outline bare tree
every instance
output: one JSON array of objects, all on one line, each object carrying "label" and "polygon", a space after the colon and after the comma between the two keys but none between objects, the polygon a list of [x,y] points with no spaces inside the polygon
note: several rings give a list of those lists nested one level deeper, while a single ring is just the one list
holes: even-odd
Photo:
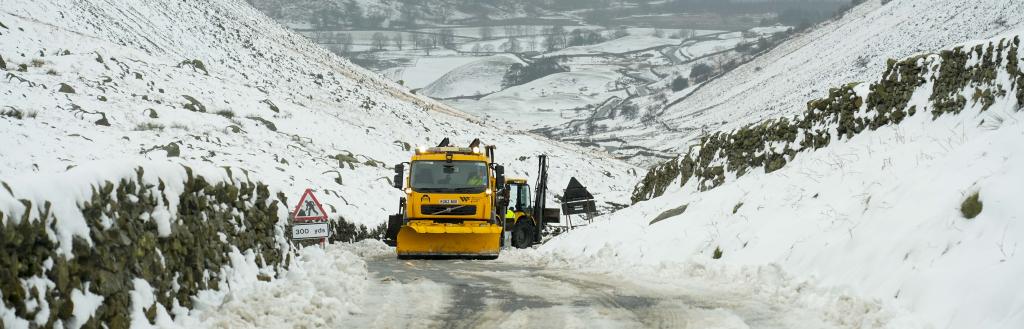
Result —
[{"label": "bare tree", "polygon": [[434,49],[436,49],[442,42],[443,37],[442,37],[441,33],[432,33],[429,39],[430,43],[429,44],[429,48]]},{"label": "bare tree", "polygon": [[423,41],[423,35],[419,33],[412,33],[411,36],[411,44],[415,49],[415,47],[419,47],[422,45]]},{"label": "bare tree", "polygon": [[372,44],[375,49],[379,51],[384,50],[388,46],[389,42],[388,37],[381,32],[377,32],[372,35]]},{"label": "bare tree", "polygon": [[423,50],[428,57],[432,48],[433,41],[432,36],[427,36],[421,33],[411,33],[411,43],[414,48],[418,48]]},{"label": "bare tree", "polygon": [[567,43],[568,31],[564,27],[560,25],[555,25],[551,31],[554,36],[556,41],[559,48],[564,48]]},{"label": "bare tree", "polygon": [[[730,60],[729,56],[724,53],[720,53],[715,55],[710,58],[714,64],[716,69],[720,71],[724,71],[726,69],[726,65]],[[724,50],[717,47],[716,46],[715,51],[718,52]]]},{"label": "bare tree", "polygon": [[338,35],[338,40],[341,45],[340,49],[342,53],[347,54],[351,52],[352,50],[353,39],[351,35],[347,33],[342,34]]},{"label": "bare tree", "polygon": [[392,41],[394,44],[398,49],[399,50],[403,50],[404,43],[404,39],[402,34],[403,33],[399,32],[397,34],[396,32],[392,38]]},{"label": "bare tree", "polygon": [[557,48],[558,42],[557,44],[557,39],[550,29],[546,29],[542,32],[544,35],[543,44],[543,48],[547,51],[553,51]]},{"label": "bare tree", "polygon": [[506,37],[508,37],[517,35],[517,31],[516,30],[517,26],[511,25],[504,25],[505,38]]},{"label": "bare tree", "polygon": [[441,46],[445,48],[452,49],[455,47],[455,37],[454,30],[450,28],[445,28],[441,30],[440,36],[441,36],[440,42]]},{"label": "bare tree", "polygon": [[687,39],[693,37],[693,30],[689,29],[680,29],[678,33],[678,36],[682,39]]},{"label": "bare tree", "polygon": [[429,56],[430,52],[433,48],[433,42],[431,38],[419,38],[417,42],[415,44],[416,47],[418,47],[424,51],[425,55]]},{"label": "bare tree", "polygon": [[423,40],[421,47],[424,51],[425,55],[429,56],[432,49],[434,49],[433,43],[426,39]]},{"label": "bare tree", "polygon": [[515,37],[509,37],[507,42],[502,44],[502,49],[507,52],[513,53],[517,53],[521,52],[522,48],[519,40]]}]

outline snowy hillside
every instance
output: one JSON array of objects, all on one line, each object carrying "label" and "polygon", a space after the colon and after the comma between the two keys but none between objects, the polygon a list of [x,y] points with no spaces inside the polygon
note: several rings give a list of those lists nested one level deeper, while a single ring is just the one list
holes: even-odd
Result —
[{"label": "snowy hillside", "polygon": [[[1017,201],[1024,192],[1024,88],[1020,31],[994,39],[887,63],[885,74],[869,83],[841,84],[830,90],[830,97],[811,101],[801,116],[764,121],[755,126],[717,132],[691,147],[685,158],[655,168],[638,188],[639,204],[599,219],[599,223],[558,237],[545,245],[535,257],[615,268],[681,269],[685,272],[762,275],[779,267],[793,276],[905,309],[936,328],[1019,328],[1024,326],[1024,287],[1019,279],[1024,273],[1024,226],[1020,222],[1024,207]],[[865,322],[860,327],[881,326]]]},{"label": "snowy hillside", "polygon": [[[521,176],[532,172],[536,163],[515,158],[543,153],[552,154],[554,186],[561,186],[573,175],[584,177],[605,171],[620,179],[584,179],[598,191],[624,191],[634,178],[624,173],[631,167],[612,160],[598,162],[592,171],[577,170],[574,165],[601,154],[585,154],[531,136],[500,134],[496,128],[424,98],[409,95],[398,86],[357,67],[288,32],[241,3],[227,2],[207,9],[203,17],[190,14],[197,9],[187,4],[148,3],[125,12],[110,12],[105,5],[90,3],[15,3],[1,21],[9,27],[2,37],[9,74],[4,106],[27,114],[24,119],[3,118],[9,142],[0,158],[5,173],[36,172],[43,175],[63,171],[71,166],[97,159],[157,159],[243,168],[295,196],[308,186],[318,190],[332,212],[355,222],[376,226],[394,208],[399,192],[389,187],[390,170],[384,167],[407,160],[411,146],[429,144],[449,135],[462,144],[476,137],[499,146],[498,158]],[[169,20],[187,16],[188,24]],[[607,199],[621,203],[624,194]],[[64,83],[74,92],[59,91]],[[18,72],[18,65],[26,65],[25,72]],[[362,198],[365,194],[385,197]]]},{"label": "snowy hillside", "polygon": [[396,67],[385,70],[379,73],[394,81],[401,81],[403,85],[413,89],[426,87],[455,68],[471,63],[480,59],[480,57],[472,56],[461,56],[452,51],[448,51],[444,56],[440,56],[421,58],[415,59],[413,64],[408,67]]},{"label": "snowy hillside", "polygon": [[[560,133],[614,146],[624,143],[634,147],[617,150],[616,155],[633,156],[640,147],[679,154],[703,132],[735,128],[770,118],[792,115],[801,112],[807,100],[825,95],[829,88],[850,82],[871,80],[884,70],[887,58],[899,58],[972,40],[983,39],[1024,28],[1024,3],[1017,1],[993,0],[972,1],[956,0],[900,0],[881,5],[879,1],[866,1],[838,20],[825,23],[780,45],[771,51],[710,82],[669,96],[670,102],[666,105],[654,102],[640,109],[643,113],[630,120],[618,118],[597,120],[589,124],[595,129],[569,130]],[[633,162],[649,164],[652,158],[640,157]]]},{"label": "snowy hillside", "polygon": [[452,100],[447,102],[461,110],[481,116],[509,122],[510,126],[519,127],[524,130],[559,124],[580,117],[587,106],[599,105],[608,97],[617,95],[624,96],[626,91],[615,90],[616,82],[622,75],[610,68],[599,67],[595,68],[551,74],[525,84],[511,87],[485,96],[478,100]]},{"label": "snowy hillside", "polygon": [[522,60],[512,55],[503,54],[486,57],[458,67],[450,71],[443,76],[417,92],[426,96],[438,99],[480,96],[490,94],[502,90],[503,86],[503,79],[513,64],[525,64]]},{"label": "snowy hillside", "polygon": [[556,191],[575,175],[604,202],[627,203],[629,186],[637,179],[634,167],[602,155],[500,128],[408,92],[400,86],[353,65],[285,29],[240,0],[210,2],[6,0],[0,12],[0,61],[5,77],[0,82],[0,212],[4,249],[19,251],[1,257],[4,303],[0,313],[6,327],[80,325],[93,314],[116,327],[129,322],[161,322],[192,307],[192,298],[204,293],[202,301],[225,297],[221,288],[274,278],[291,261],[290,246],[284,243],[285,215],[304,189],[313,188],[342,235],[355,236],[351,223],[374,228],[396,209],[400,192],[390,186],[391,165],[408,160],[412,147],[450,138],[462,145],[477,137],[498,147],[498,161],[507,165],[509,176],[535,176],[537,153],[551,156],[551,184]]},{"label": "snowy hillside", "polygon": [[[637,151],[614,150],[617,146],[643,150],[600,132],[650,116],[645,107],[663,105],[684,97],[683,92],[671,94],[677,79],[692,77],[691,70],[707,61],[733,63],[754,56],[762,49],[791,33],[787,26],[767,26],[736,32],[684,29],[668,35],[663,29],[633,28],[618,31],[630,34],[625,36],[604,32],[609,39],[591,44],[572,46],[544,53],[527,53],[525,61],[539,63],[555,61],[569,72],[552,69],[542,70],[550,75],[521,83],[482,97],[443,100],[458,109],[484,117],[507,121],[511,125],[559,139],[589,146],[600,146],[617,154],[633,155]],[[389,77],[398,79],[419,75],[410,73],[429,71],[441,65],[421,65],[418,61],[414,67],[387,70]],[[476,80],[463,73],[435,83],[438,87],[448,85],[471,91]],[[467,78],[467,83],[459,83],[458,77]],[[580,29],[571,34],[583,34]],[[590,139],[593,132],[597,139]]]}]

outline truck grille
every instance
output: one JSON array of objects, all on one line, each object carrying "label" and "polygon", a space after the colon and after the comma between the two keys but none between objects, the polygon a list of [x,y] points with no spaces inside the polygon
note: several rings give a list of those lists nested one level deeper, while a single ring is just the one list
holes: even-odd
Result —
[{"label": "truck grille", "polygon": [[474,205],[421,205],[421,213],[424,215],[430,215],[434,214],[439,215],[472,215],[476,214],[476,206]]}]

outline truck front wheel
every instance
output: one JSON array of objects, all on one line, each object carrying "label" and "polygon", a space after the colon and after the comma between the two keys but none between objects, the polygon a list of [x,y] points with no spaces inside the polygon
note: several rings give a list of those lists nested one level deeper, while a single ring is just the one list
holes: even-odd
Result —
[{"label": "truck front wheel", "polygon": [[534,225],[532,223],[529,219],[524,217],[518,220],[513,229],[512,234],[512,244],[514,247],[522,249],[527,248],[534,244],[534,238],[536,234]]}]

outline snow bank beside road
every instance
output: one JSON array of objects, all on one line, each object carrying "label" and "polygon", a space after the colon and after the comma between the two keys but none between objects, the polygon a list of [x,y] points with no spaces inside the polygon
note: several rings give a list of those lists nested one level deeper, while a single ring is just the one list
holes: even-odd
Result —
[{"label": "snow bank beside road", "polygon": [[903,329],[928,328],[925,324],[891,303],[861,298],[844,291],[820,286],[811,281],[793,276],[777,264],[757,265],[741,265],[718,262],[708,259],[684,259],[680,257],[653,262],[641,263],[619,257],[618,246],[607,245],[593,250],[588,254],[553,251],[546,246],[538,249],[504,251],[498,261],[513,264],[528,264],[578,276],[584,281],[591,278],[605,278],[624,291],[642,292],[655,296],[665,296],[674,303],[683,303],[689,311],[676,315],[687,324],[686,328],[804,328],[811,329],[834,328],[882,328]]},{"label": "snow bank beside road", "polygon": [[372,328],[423,328],[436,327],[436,320],[427,317],[443,312],[448,306],[449,296],[445,286],[428,280],[405,284],[389,279],[378,281],[370,278],[366,261],[384,256],[393,262],[394,250],[377,240],[365,240],[355,243],[330,244],[323,249],[313,246],[302,250],[282,279],[269,282],[254,282],[241,288],[237,287],[221,299],[211,300],[207,307],[197,309],[186,319],[179,321],[183,328],[289,328],[293,327]]},{"label": "snow bank beside road", "polygon": [[1019,49],[1020,36],[1011,36],[891,62],[883,78],[869,83],[850,83],[832,89],[828,98],[809,101],[803,116],[779,119],[706,136],[679,160],[652,169],[638,187],[635,201],[658,196],[611,215],[596,224],[556,238],[540,249],[567,259],[588,259],[616,268],[714,262],[726,266],[778,266],[797,277],[910,310],[936,327],[967,328],[1024,328],[1023,260],[1018,255],[1024,241],[1024,206],[1017,202],[1024,193],[1024,80]]},{"label": "snow bank beside road", "polygon": [[[1018,201],[1024,191],[1024,115],[1006,100],[981,113],[979,103],[956,115],[943,116],[933,121],[929,115],[909,117],[903,124],[879,128],[845,141],[835,141],[826,149],[802,154],[783,168],[770,174],[757,170],[708,192],[696,192],[695,179],[680,189],[677,183],[663,196],[606,216],[595,224],[555,238],[540,249],[558,257],[625,269],[633,265],[664,266],[690,261],[761,267],[776,264],[798,277],[906,308],[938,327],[1018,328],[1024,325],[1024,286],[1018,278],[1024,277],[1024,226],[1020,222],[1024,210]],[[976,217],[968,220],[961,213],[961,204],[973,193],[979,193],[984,210]],[[668,211],[686,205],[684,212],[651,225],[651,220]]]},{"label": "snow bank beside road", "polygon": [[282,279],[269,282],[254,282],[245,287],[239,287],[224,297],[223,304],[199,310],[197,318],[210,327],[229,328],[247,327],[252,328],[281,328],[301,326],[315,327],[336,326],[355,313],[366,312],[359,304],[367,295],[368,275],[365,262],[350,249],[354,245],[332,244],[323,249],[318,246],[308,247],[302,250]]}]

